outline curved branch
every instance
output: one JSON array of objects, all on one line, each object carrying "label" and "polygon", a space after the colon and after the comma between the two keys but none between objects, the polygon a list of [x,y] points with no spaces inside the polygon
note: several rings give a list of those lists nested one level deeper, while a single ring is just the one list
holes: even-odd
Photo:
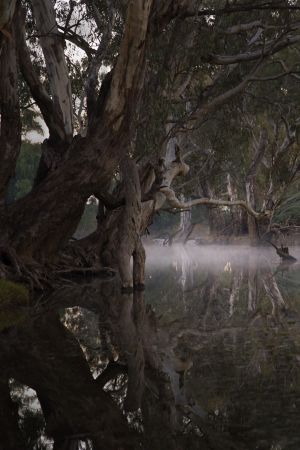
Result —
[{"label": "curved branch", "polygon": [[72,43],[79,48],[85,52],[89,60],[96,52],[97,51],[93,49],[83,37],[78,34],[77,34],[70,29],[71,28],[67,29],[66,28],[59,25],[58,26],[58,30],[61,32],[57,34],[61,39],[65,39]]},{"label": "curved branch", "polygon": [[209,62],[219,65],[228,65],[243,62],[251,61],[259,59],[263,57],[270,56],[291,45],[298,43],[300,40],[300,34],[293,36],[287,36],[281,40],[276,43],[276,41],[272,42],[264,48],[256,51],[249,52],[245,52],[240,54],[234,55],[210,55]]},{"label": "curved branch", "polygon": [[248,213],[248,214],[257,219],[268,216],[268,211],[262,212],[258,212],[254,210],[250,204],[245,201],[241,200],[237,200],[231,201],[215,199],[207,198],[201,198],[183,202],[177,198],[175,192],[170,188],[164,187],[160,189],[160,192],[164,194],[167,200],[171,207],[178,209],[185,210],[197,205],[223,206],[232,207],[239,206],[245,209]]}]

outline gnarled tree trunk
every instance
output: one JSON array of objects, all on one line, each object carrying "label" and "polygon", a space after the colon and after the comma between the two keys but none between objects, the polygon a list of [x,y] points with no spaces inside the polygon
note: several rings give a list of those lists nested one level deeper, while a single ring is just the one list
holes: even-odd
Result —
[{"label": "gnarled tree trunk", "polygon": [[[137,167],[134,161],[127,157],[123,159],[120,165],[123,177],[124,189],[124,197],[125,205],[118,208],[108,213],[106,217],[99,227],[93,239],[99,240],[101,245],[99,251],[101,260],[105,266],[117,267],[119,271],[123,288],[128,288],[143,286],[144,282],[144,273],[145,253],[141,239],[141,193],[139,176]],[[131,267],[131,260],[133,260],[133,270]]]},{"label": "gnarled tree trunk", "polygon": [[[53,171],[23,199],[6,208],[0,208],[1,227],[1,244],[15,249],[19,256],[43,260],[56,256],[58,252],[73,234],[81,217],[86,199],[92,194],[106,185],[124,154],[131,135],[131,119],[136,108],[143,83],[145,48],[152,0],[129,1],[125,30],[118,58],[105,91],[100,92],[97,111],[93,124],[88,131],[86,137],[75,137],[67,148],[63,159],[57,168]],[[41,86],[32,93],[38,104],[44,106],[49,99],[42,95]],[[69,133],[71,125],[69,120],[68,124],[64,122]],[[48,116],[57,112],[53,107]],[[30,87],[35,87],[33,79]],[[44,46],[50,45],[47,40]],[[41,19],[41,24],[47,23]],[[66,109],[63,116],[68,114]]]}]

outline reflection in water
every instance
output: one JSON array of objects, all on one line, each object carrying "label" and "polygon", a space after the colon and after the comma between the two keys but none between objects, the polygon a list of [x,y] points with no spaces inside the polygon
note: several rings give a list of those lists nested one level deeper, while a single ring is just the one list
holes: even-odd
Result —
[{"label": "reflection in water", "polygon": [[225,248],[209,248],[188,246],[184,249],[175,246],[170,248],[149,247],[148,254],[146,291],[122,295],[116,283],[99,281],[87,284],[75,284],[38,299],[31,306],[4,304],[0,316],[0,358],[1,366],[0,389],[0,448],[6,449],[205,449],[222,450],[236,449],[295,450],[300,448],[300,353],[299,302],[300,296],[299,265],[279,266],[271,251]]}]

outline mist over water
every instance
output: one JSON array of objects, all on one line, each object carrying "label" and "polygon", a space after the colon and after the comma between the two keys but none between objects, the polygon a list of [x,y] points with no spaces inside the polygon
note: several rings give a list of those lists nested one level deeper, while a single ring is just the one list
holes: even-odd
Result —
[{"label": "mist over water", "polygon": [[[272,247],[253,247],[237,245],[236,246],[218,245],[199,246],[190,241],[187,245],[175,244],[170,247],[162,245],[159,241],[156,245],[146,245],[146,256],[147,254],[146,264],[147,270],[150,271],[154,268],[166,269],[173,264],[179,264],[185,261],[189,263],[191,270],[208,270],[214,274],[225,269],[228,264],[242,268],[248,267],[250,260],[255,262],[258,267],[263,267],[268,266],[275,267],[281,264],[281,260]],[[289,249],[290,253],[297,258],[298,261],[289,267],[296,269],[300,266],[300,247],[294,247]]]}]

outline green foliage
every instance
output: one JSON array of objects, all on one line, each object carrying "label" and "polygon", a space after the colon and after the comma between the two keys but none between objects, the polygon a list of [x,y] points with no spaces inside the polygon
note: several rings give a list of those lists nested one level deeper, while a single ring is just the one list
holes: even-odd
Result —
[{"label": "green foliage", "polygon": [[208,209],[205,207],[201,206],[197,206],[192,209],[192,216],[191,221],[193,224],[198,223],[208,224]]},{"label": "green foliage", "polygon": [[32,188],[35,176],[39,163],[41,153],[40,144],[35,144],[25,141],[22,145],[19,157],[16,166],[15,175],[12,179],[9,186],[7,196],[7,200],[9,203],[17,199],[22,197],[28,193]]},{"label": "green foliage", "polygon": [[[42,135],[43,131],[41,125],[37,119],[41,116],[39,112],[32,107],[34,103],[29,89],[25,81],[22,77],[19,77],[19,91],[21,108],[20,110],[22,126],[22,134],[25,135],[30,131],[36,131]],[[35,60],[35,69],[38,64]]]},{"label": "green foliage", "polygon": [[23,135],[25,135],[29,132],[31,131],[35,131],[41,135],[43,135],[43,130],[41,125],[37,120],[40,116],[40,114],[32,109],[31,108],[27,108],[22,111],[22,117],[21,115],[22,125],[22,131]]},{"label": "green foliage", "polygon": [[286,223],[298,225],[300,224],[300,193],[297,189],[297,191],[293,193],[287,193],[279,207],[276,211],[274,218],[274,222],[282,223]]},{"label": "green foliage", "polygon": [[[169,213],[164,211],[159,212],[161,213],[155,215],[153,222],[150,227],[150,233],[152,237],[162,237],[166,233],[170,233],[174,232],[179,229],[180,221],[180,213],[174,214]],[[206,206],[199,206],[192,209],[191,220],[191,224],[208,224],[208,214]]]}]

